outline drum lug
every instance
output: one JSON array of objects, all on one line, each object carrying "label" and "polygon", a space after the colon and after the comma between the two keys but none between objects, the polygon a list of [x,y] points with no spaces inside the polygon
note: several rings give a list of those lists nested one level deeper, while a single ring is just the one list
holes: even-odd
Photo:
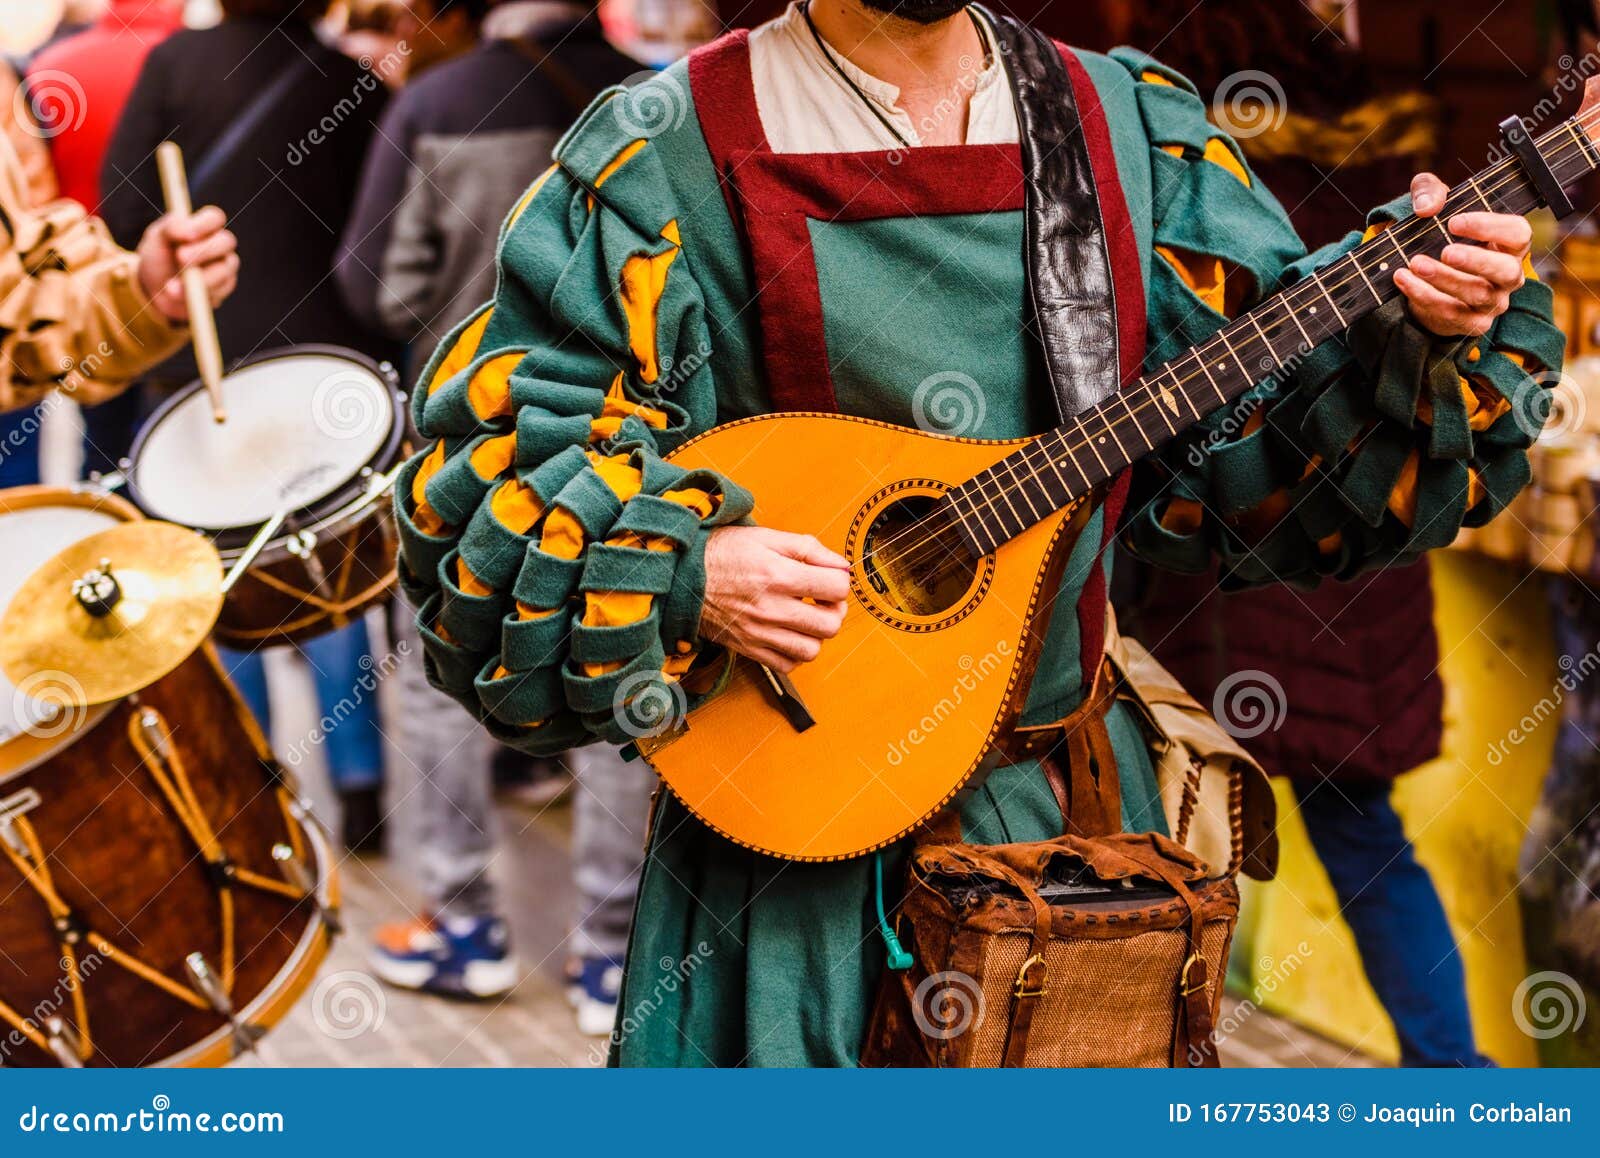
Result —
[{"label": "drum lug", "polygon": [[81,1040],[75,1030],[58,1017],[51,1017],[46,1021],[47,1043],[50,1051],[60,1067],[76,1069],[84,1068],[81,1052]]},{"label": "drum lug", "polygon": [[0,839],[21,858],[31,862],[31,851],[26,843],[13,827],[12,820],[38,807],[43,801],[37,791],[31,787],[0,800]]},{"label": "drum lug", "polygon": [[320,918],[332,936],[343,935],[342,919],[337,909],[323,902],[318,895],[316,884],[310,872],[288,844],[280,842],[273,846],[272,855],[286,880],[310,899],[317,910]]},{"label": "drum lug", "polygon": [[316,534],[310,530],[300,530],[289,536],[285,544],[285,549],[292,555],[303,560],[309,560],[318,542]]},{"label": "drum lug", "polygon": [[264,1029],[243,1022],[237,1018],[233,1004],[203,954],[196,952],[185,957],[185,968],[195,987],[217,1013],[228,1021],[233,1033],[234,1055],[254,1052],[256,1044],[266,1034]]}]

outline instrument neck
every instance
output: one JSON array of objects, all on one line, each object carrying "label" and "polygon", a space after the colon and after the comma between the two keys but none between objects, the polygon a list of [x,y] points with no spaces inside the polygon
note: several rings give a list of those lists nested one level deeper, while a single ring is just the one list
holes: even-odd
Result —
[{"label": "instrument neck", "polygon": [[[1524,215],[1544,204],[1534,182],[1514,156],[1490,166],[1454,188],[1437,216],[1403,218],[1336,260],[1220,328],[1210,339],[1150,372],[1095,407],[1042,436],[949,493],[941,505],[974,555],[983,556],[1184,434],[1209,415],[1238,401],[1260,383],[1290,374],[1313,349],[1400,295],[1393,275],[1420,254],[1436,258],[1453,239],[1446,224],[1455,214],[1471,211]],[[1600,168],[1600,154],[1578,119],[1571,119],[1537,139],[1533,145],[1563,187]],[[1235,434],[1255,407],[1239,405]]]}]

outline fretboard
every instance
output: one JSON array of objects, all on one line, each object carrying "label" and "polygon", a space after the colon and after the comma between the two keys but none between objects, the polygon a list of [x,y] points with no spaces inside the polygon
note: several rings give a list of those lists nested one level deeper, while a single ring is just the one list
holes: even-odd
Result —
[{"label": "fretboard", "polygon": [[[1544,203],[1518,160],[1510,157],[1456,186],[1438,216],[1401,219],[1345,255],[1228,323],[1207,340],[954,489],[942,503],[974,555],[986,555],[1032,525],[1172,441],[1209,414],[1231,404],[1266,379],[1292,370],[1315,347],[1347,330],[1356,321],[1400,295],[1393,276],[1416,255],[1436,257],[1453,239],[1445,223],[1454,214],[1475,210],[1524,215]],[[1600,167],[1600,153],[1576,120],[1568,120],[1534,143],[1563,187]]]}]

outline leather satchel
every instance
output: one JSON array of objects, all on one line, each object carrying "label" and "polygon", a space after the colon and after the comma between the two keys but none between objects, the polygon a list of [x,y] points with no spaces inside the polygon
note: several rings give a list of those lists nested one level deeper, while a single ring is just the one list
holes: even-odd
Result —
[{"label": "leather satchel", "polygon": [[929,841],[913,848],[895,921],[898,936],[912,955],[909,969],[887,969],[880,982],[862,1051],[863,1066],[1154,1067],[1216,1066],[1212,1037],[1239,900],[1231,875],[1217,875],[1203,857],[1163,835],[1105,831],[1119,824],[1117,773],[1103,721],[1121,683],[1109,662],[1082,708],[1058,724],[1063,740],[1039,758],[1062,812],[1064,834],[1048,841],[994,845],[963,844],[954,811],[948,810],[933,822]]}]

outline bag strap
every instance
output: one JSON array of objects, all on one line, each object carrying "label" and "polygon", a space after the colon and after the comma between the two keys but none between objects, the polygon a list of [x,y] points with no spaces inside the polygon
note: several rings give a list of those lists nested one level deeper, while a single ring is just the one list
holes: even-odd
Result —
[{"label": "bag strap", "polygon": [[191,195],[199,202],[203,189],[233,157],[264,120],[302,80],[312,65],[309,57],[301,55],[290,67],[280,74],[265,88],[261,90],[241,109],[189,170]]},{"label": "bag strap", "polygon": [[1163,855],[1153,841],[1120,845],[1117,852],[1138,864],[1174,891],[1189,910],[1189,950],[1179,977],[1179,995],[1183,1007],[1181,1016],[1176,1019],[1171,1058],[1173,1067],[1183,1067],[1191,1053],[1199,1054],[1201,1068],[1216,1068],[1219,1063],[1213,1036],[1214,1024],[1210,991],[1210,964],[1203,955],[1204,905],[1182,872]]},{"label": "bag strap", "polygon": [[555,54],[558,46],[548,47],[531,35],[508,38],[506,42],[534,65],[534,70],[544,76],[556,90],[575,118],[584,112],[601,90],[582,79]]}]

